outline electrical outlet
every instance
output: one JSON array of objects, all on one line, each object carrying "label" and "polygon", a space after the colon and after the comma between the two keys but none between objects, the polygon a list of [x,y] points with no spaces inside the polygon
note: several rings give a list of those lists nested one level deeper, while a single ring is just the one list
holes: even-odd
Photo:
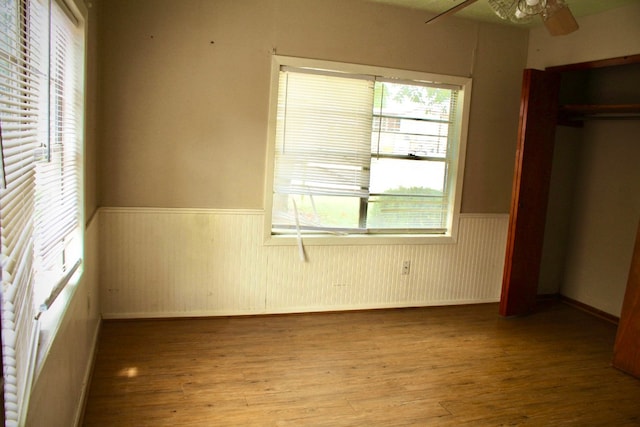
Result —
[{"label": "electrical outlet", "polygon": [[405,260],[402,265],[402,275],[407,275],[410,273],[410,269],[411,261],[407,260]]}]

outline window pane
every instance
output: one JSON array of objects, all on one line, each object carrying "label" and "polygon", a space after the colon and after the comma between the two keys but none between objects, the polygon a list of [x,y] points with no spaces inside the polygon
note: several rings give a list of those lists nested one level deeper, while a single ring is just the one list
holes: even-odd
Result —
[{"label": "window pane", "polygon": [[450,113],[454,92],[450,89],[410,84],[377,81],[375,88],[371,149],[372,155],[369,199],[367,213],[367,227],[389,229],[440,229],[446,226],[448,208],[446,195],[447,167],[446,159],[450,137],[451,120]]},{"label": "window pane", "polygon": [[359,220],[360,198],[350,197],[311,195],[296,195],[274,194],[273,215],[273,228],[296,228],[296,216],[293,201],[295,200],[298,213],[298,219],[301,227],[352,228],[359,228]]},{"label": "window pane", "polygon": [[450,112],[455,95],[453,90],[449,89],[419,85],[384,82],[377,81],[375,87],[372,133],[372,153],[440,157],[446,157],[448,139],[451,122]]},{"label": "window pane", "polygon": [[414,228],[442,228],[446,226],[447,199],[444,193],[444,188],[446,168],[444,162],[394,159],[372,159],[371,176],[371,196],[368,203],[367,228],[393,228],[397,229]]},{"label": "window pane", "polygon": [[429,157],[445,158],[447,151],[449,123],[429,122],[395,118],[375,117],[373,123],[373,128],[371,142],[371,154],[390,155],[409,155]]},{"label": "window pane", "polygon": [[373,158],[371,162],[370,193],[375,194],[385,193],[388,194],[413,194],[430,195],[437,194],[441,196],[444,190],[445,176],[446,171],[445,162],[438,161],[394,159],[381,158],[379,159]]},{"label": "window pane", "polygon": [[416,84],[396,83],[381,81],[377,81],[375,98],[376,108],[382,115],[397,115],[405,117],[410,117],[418,119],[435,120],[448,120],[449,118],[453,89],[438,87],[431,87],[417,83]]},{"label": "window pane", "polygon": [[385,196],[374,196],[370,197],[368,205],[367,222],[367,227],[372,229],[443,229],[446,227],[447,213],[447,199],[441,195],[434,194],[433,196],[411,197]]},{"label": "window pane", "polygon": [[65,12],[56,5],[51,8],[51,35],[49,57],[49,160],[38,162],[36,169],[35,253],[38,287],[40,294],[47,298],[56,283],[66,275],[80,258],[76,247],[82,244],[80,221],[81,211],[81,164],[83,95],[82,84],[83,63],[82,44],[82,29],[73,24]]}]

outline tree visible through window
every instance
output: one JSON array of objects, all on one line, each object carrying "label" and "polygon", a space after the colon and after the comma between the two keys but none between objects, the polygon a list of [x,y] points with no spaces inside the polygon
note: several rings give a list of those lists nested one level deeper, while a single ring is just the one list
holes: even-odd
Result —
[{"label": "tree visible through window", "polygon": [[461,98],[464,92],[463,85],[441,81],[401,78],[379,74],[345,72],[337,63],[335,69],[326,69],[323,64],[317,68],[281,66],[279,72],[273,176],[271,224],[273,234],[296,232],[393,233],[443,234],[448,232],[454,207],[462,118]]}]

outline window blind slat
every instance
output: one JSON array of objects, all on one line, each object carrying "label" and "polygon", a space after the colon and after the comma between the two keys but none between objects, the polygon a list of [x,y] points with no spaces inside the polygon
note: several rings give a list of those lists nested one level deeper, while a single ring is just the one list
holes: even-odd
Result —
[{"label": "window blind slat", "polygon": [[33,163],[34,157],[35,144],[22,144],[24,145],[11,149],[5,150],[5,173],[9,174],[24,167],[27,171],[30,169],[29,165]]},{"label": "window blind slat", "polygon": [[2,228],[4,232],[3,235],[4,240],[3,245],[9,249],[12,255],[8,255],[9,257],[14,256],[15,246],[20,244],[19,236],[23,234],[25,229],[31,231],[33,226],[30,223],[33,212],[32,206],[25,206],[24,203],[16,206],[15,212],[10,212],[4,219]]},{"label": "window blind slat", "polygon": [[[38,139],[38,132],[32,127],[25,127],[19,132],[2,134],[6,137],[3,137],[3,146],[4,150],[15,148],[20,148],[24,151],[34,147],[37,147],[39,142]],[[5,156],[9,155],[5,150]]]},{"label": "window blind slat", "polygon": [[[33,181],[34,177],[32,173],[25,172],[23,175],[7,184],[7,188],[4,191],[0,191],[0,203],[2,206],[2,214],[8,214],[11,209],[12,200],[20,200],[22,195],[27,195],[32,196],[33,188]],[[33,166],[29,171],[33,170]],[[6,213],[4,209],[7,209]]]}]

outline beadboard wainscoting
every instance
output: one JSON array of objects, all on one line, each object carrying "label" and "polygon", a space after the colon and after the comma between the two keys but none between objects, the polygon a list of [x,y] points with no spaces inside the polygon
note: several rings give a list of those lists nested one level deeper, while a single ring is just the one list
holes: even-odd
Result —
[{"label": "beadboard wainscoting", "polygon": [[[508,214],[461,214],[458,242],[454,244],[326,246],[307,246],[308,262],[300,262],[297,246],[266,246],[263,242],[263,212],[259,210],[221,210],[122,208],[101,208],[100,213],[100,269],[102,313],[105,318],[130,318],[264,314],[495,302],[499,301],[508,223]],[[402,275],[402,262],[411,261],[410,274]]]}]

